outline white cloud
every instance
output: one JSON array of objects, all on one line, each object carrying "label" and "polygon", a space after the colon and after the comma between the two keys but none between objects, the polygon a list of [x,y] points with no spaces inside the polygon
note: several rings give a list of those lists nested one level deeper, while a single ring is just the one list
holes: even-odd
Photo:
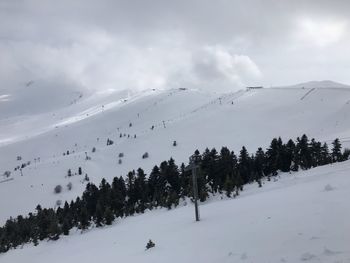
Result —
[{"label": "white cloud", "polygon": [[180,0],[176,1],[113,1],[109,0],[93,1],[86,0],[46,2],[33,0],[23,1],[3,0],[0,4],[0,90],[16,87],[32,79],[63,79],[62,83],[70,83],[73,89],[85,88],[91,90],[166,88],[192,85],[197,87],[212,89],[230,89],[238,86],[280,84],[310,80],[310,78],[327,79],[350,82],[348,71],[349,52],[348,13],[350,1],[306,1],[276,1],[272,0],[232,1],[221,0],[215,1]]},{"label": "white cloud", "polygon": [[261,78],[262,74],[258,67],[248,56],[233,54],[223,47],[217,46],[208,46],[196,52],[193,56],[193,70],[195,78],[196,78],[197,86],[217,90],[231,90],[241,88],[251,82],[253,82]]},{"label": "white cloud", "polygon": [[7,71],[8,84],[17,87],[31,80],[43,79],[47,83],[52,83],[51,79],[66,79],[60,83],[71,83],[72,89],[105,90],[120,90],[124,89],[141,90],[152,88],[163,89],[184,86],[220,90],[231,90],[259,77],[261,73],[257,66],[248,56],[233,54],[222,46],[207,46],[203,47],[191,46],[181,34],[158,35],[157,45],[140,47],[129,41],[121,39],[102,30],[82,33],[77,40],[71,44],[57,47],[43,43],[24,41],[17,42],[13,41],[2,47],[7,56],[7,60],[2,67],[12,65]]},{"label": "white cloud", "polygon": [[314,46],[323,48],[337,43],[342,40],[346,33],[347,24],[346,21],[339,20],[322,17],[316,18],[306,17],[297,19],[297,27],[296,36],[301,45]]}]

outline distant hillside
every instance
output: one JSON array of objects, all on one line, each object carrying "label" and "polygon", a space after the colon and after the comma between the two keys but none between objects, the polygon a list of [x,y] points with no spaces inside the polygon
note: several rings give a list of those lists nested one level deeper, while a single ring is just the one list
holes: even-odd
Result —
[{"label": "distant hillside", "polygon": [[[224,145],[237,152],[245,145],[249,151],[254,151],[259,147],[266,147],[273,137],[280,136],[284,139],[295,138],[305,133],[311,138],[330,143],[337,136],[345,148],[350,145],[350,89],[319,88],[279,89],[264,88],[257,90],[244,90],[220,95],[206,91],[194,90],[150,90],[133,94],[122,92],[103,94],[81,98],[79,102],[46,112],[21,115],[0,119],[0,176],[6,171],[11,171],[11,180],[0,184],[0,198],[10,202],[0,202],[0,222],[4,222],[6,218],[31,211],[39,203],[46,207],[52,207],[56,205],[57,200],[70,200],[81,194],[86,184],[81,176],[67,177],[68,169],[77,174],[78,167],[82,167],[83,175],[87,174],[92,182],[99,183],[103,177],[109,180],[116,176],[125,176],[130,170],[142,167],[148,174],[153,166],[166,159],[173,157],[177,163],[186,162],[195,149],[202,151],[207,147],[220,149]],[[58,185],[65,187],[61,194],[56,195],[53,190]],[[22,173],[14,168],[27,162],[31,163],[22,169]],[[70,183],[74,186],[69,192],[65,186]],[[144,160],[142,156],[146,151],[150,157]],[[119,164],[119,153],[124,156]],[[112,140],[113,144],[107,145],[107,140]],[[177,141],[177,147],[173,146],[173,141]]]}]

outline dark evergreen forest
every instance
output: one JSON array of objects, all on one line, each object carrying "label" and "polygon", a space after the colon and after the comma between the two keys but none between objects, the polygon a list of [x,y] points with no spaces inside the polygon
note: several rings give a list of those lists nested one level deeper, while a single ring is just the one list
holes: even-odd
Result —
[{"label": "dark evergreen forest", "polygon": [[[92,226],[100,227],[113,224],[114,219],[129,216],[159,207],[165,207],[170,209],[179,205],[180,201],[186,197],[193,198],[191,172],[187,170],[183,162],[179,167],[172,158],[154,167],[148,176],[141,168],[129,172],[126,177],[115,177],[111,183],[102,178],[99,187],[89,182],[82,196],[69,203],[65,202],[63,206],[56,209],[37,206],[35,211],[25,216],[20,215],[15,218],[8,219],[5,225],[0,228],[0,254],[23,244],[31,242],[37,245],[40,240],[57,240],[62,235],[69,235],[71,229],[75,227],[84,230]],[[347,148],[342,152],[342,147],[338,139],[334,139],[331,150],[326,143],[321,143],[304,135],[294,141],[290,140],[284,143],[281,138],[274,138],[266,151],[259,147],[254,154],[248,153],[246,147],[242,147],[239,153],[235,154],[226,147],[222,147],[219,153],[215,148],[206,150],[201,154],[197,149],[194,154],[199,165],[198,174],[198,193],[200,201],[204,201],[212,194],[221,194],[230,197],[237,197],[247,184],[256,183],[258,188],[263,186],[263,180],[270,180],[281,172],[288,172],[309,169],[315,167],[348,160],[350,152]]]}]

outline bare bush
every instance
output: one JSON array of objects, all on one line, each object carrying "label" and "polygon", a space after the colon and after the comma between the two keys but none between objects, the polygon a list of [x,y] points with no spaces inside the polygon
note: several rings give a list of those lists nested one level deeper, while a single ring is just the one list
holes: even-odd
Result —
[{"label": "bare bush", "polygon": [[55,185],[54,192],[56,194],[58,194],[62,192],[62,186],[61,185],[57,185],[56,187]]},{"label": "bare bush", "polygon": [[73,185],[72,184],[70,181],[67,185],[67,188],[69,191],[72,190]]}]

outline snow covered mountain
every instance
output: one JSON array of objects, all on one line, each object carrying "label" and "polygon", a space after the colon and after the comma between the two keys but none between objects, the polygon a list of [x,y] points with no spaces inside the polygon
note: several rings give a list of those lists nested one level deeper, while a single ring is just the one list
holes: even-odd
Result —
[{"label": "snow covered mountain", "polygon": [[[38,203],[45,207],[55,207],[57,200],[70,200],[81,194],[85,186],[82,176],[67,177],[68,168],[75,174],[81,166],[83,174],[87,174],[92,182],[99,183],[102,178],[109,180],[116,176],[124,176],[128,171],[142,167],[147,173],[155,165],[172,157],[179,163],[186,161],[196,148],[202,151],[206,148],[226,146],[238,152],[243,145],[252,153],[259,147],[267,147],[272,138],[279,136],[285,139],[296,138],[304,133],[321,141],[329,142],[338,136],[345,147],[350,145],[350,89],[324,86],[320,88],[315,87],[315,82],[311,82],[310,87],[303,84],[302,88],[270,88],[242,90],[225,94],[196,90],[183,89],[171,90],[150,90],[132,94],[125,91],[103,93],[86,96],[72,103],[58,107],[51,111],[22,114],[22,108],[17,115],[4,116],[3,111],[0,120],[0,175],[7,171],[11,172],[10,177],[0,176],[0,199],[9,201],[0,201],[0,222],[4,223],[7,218],[32,211]],[[65,189],[59,194],[54,194],[53,188],[57,185],[65,186],[72,182],[72,190]],[[11,105],[11,100],[0,101],[4,110]],[[113,145],[106,146],[107,139],[113,140]],[[27,163],[31,163],[22,169],[13,169]],[[149,158],[141,159],[145,152],[149,152]],[[119,165],[119,152],[124,154]],[[173,147],[173,141],[177,141],[177,146]],[[42,98],[50,101],[50,97]],[[97,152],[91,152],[94,147]]]}]

